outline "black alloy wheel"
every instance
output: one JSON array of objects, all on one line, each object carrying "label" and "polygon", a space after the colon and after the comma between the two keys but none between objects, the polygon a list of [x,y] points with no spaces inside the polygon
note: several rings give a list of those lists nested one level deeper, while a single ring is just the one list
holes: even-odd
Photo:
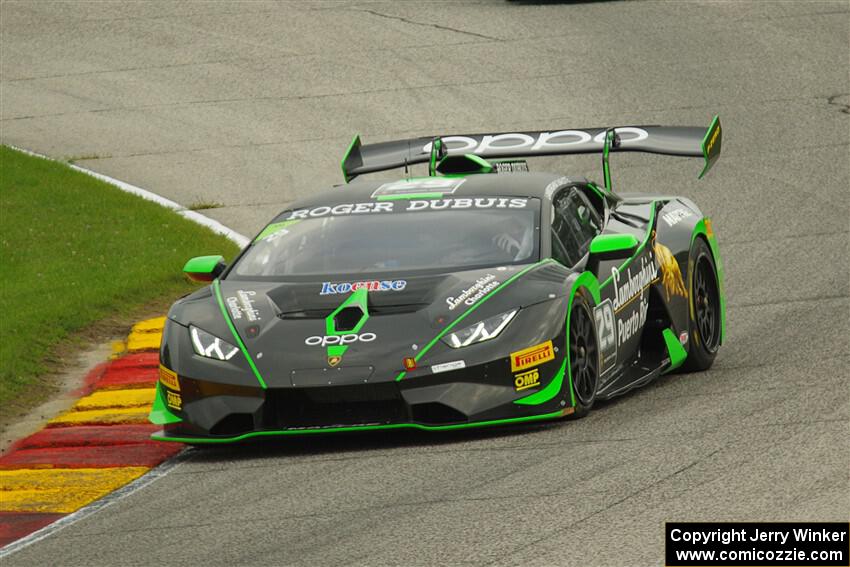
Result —
[{"label": "black alloy wheel", "polygon": [[719,288],[715,263],[707,243],[701,238],[696,238],[690,252],[689,299],[688,356],[681,368],[682,372],[704,371],[711,367],[719,349],[721,337],[721,310]]},{"label": "black alloy wheel", "polygon": [[574,394],[576,402],[575,415],[580,418],[589,411],[595,400],[598,383],[598,349],[595,331],[587,302],[578,294],[570,316],[569,333],[570,367]]},{"label": "black alloy wheel", "polygon": [[711,264],[707,256],[701,256],[698,261],[694,284],[694,304],[697,327],[700,337],[705,349],[710,352],[716,352],[719,345],[720,332],[720,315],[719,296],[714,268]]}]

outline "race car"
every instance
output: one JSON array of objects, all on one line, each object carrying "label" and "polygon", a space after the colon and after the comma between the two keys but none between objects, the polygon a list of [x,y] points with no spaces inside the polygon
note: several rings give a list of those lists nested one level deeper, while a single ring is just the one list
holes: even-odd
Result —
[{"label": "race car", "polygon": [[[725,336],[723,271],[712,223],[691,200],[662,191],[655,195],[613,192],[608,154],[633,151],[704,158],[703,176],[718,159],[721,147],[721,123],[716,116],[708,128],[639,126],[426,137],[365,145],[356,136],[342,160],[345,183],[292,204],[266,225],[228,266],[220,255],[192,258],[183,269],[191,279],[211,284],[177,301],[170,309],[162,337],[159,380],[150,421],[163,427],[153,439],[199,444],[240,441],[256,437],[405,428],[446,430],[585,416],[597,400],[615,397],[673,370],[709,369]],[[530,171],[526,157],[601,152],[604,181]],[[404,177],[393,180],[356,179],[362,175],[404,167]],[[410,166],[427,163],[427,177],[412,177]]]}]

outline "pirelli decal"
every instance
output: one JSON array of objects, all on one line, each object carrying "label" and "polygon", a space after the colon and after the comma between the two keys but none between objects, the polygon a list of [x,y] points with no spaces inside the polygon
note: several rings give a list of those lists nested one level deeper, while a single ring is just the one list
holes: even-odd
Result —
[{"label": "pirelli decal", "polygon": [[554,359],[554,352],[552,340],[515,352],[511,353],[511,368],[512,372],[517,372]]},{"label": "pirelli decal", "polygon": [[168,388],[179,392],[180,388],[178,378],[176,373],[162,365],[159,365],[159,380]]}]

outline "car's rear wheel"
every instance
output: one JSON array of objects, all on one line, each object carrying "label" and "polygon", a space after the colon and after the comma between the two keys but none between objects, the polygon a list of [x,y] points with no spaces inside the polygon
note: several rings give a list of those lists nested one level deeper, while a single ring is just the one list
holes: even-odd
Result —
[{"label": "car's rear wheel", "polygon": [[577,293],[571,310],[568,333],[569,355],[569,363],[572,388],[572,393],[575,400],[575,410],[572,417],[582,417],[588,413],[595,401],[598,384],[598,349],[594,324],[589,304],[582,293]]},{"label": "car's rear wheel", "polygon": [[720,344],[721,322],[720,296],[715,263],[708,246],[703,239],[697,238],[691,251],[692,267],[690,275],[689,320],[689,349],[688,356],[682,368],[685,371],[701,371],[710,368],[716,356]]}]

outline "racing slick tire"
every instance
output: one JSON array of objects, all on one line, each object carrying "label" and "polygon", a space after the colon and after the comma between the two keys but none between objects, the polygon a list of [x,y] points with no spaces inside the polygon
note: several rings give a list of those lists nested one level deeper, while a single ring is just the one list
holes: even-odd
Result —
[{"label": "racing slick tire", "polygon": [[689,344],[688,355],[681,369],[684,372],[704,371],[710,368],[716,356],[720,344],[721,322],[720,296],[715,262],[708,246],[702,237],[697,237],[690,252],[689,289]]},{"label": "racing slick tire", "polygon": [[575,296],[571,311],[567,337],[570,361],[569,368],[571,378],[572,394],[575,400],[575,411],[569,416],[573,419],[581,418],[588,414],[595,401],[598,387],[599,369],[597,335],[589,301],[580,290]]}]

